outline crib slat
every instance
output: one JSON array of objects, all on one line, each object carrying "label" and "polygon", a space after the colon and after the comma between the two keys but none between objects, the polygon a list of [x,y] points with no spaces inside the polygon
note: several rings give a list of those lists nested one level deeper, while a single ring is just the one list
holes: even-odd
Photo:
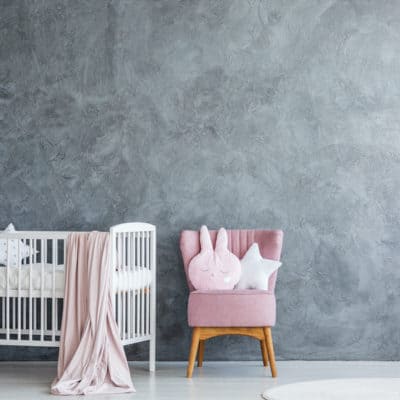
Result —
[{"label": "crib slat", "polygon": [[133,269],[136,268],[137,263],[136,260],[136,232],[133,232],[132,235],[132,261],[133,261],[132,265]]},{"label": "crib slat", "polygon": [[48,305],[47,298],[44,298],[44,303],[43,307],[44,311],[44,323],[42,329],[43,334],[44,336],[47,332],[48,323],[47,318],[47,309]]},{"label": "crib slat", "polygon": [[16,309],[15,311],[16,303],[16,298],[14,297],[12,297],[12,325],[12,329],[15,330],[16,324]]},{"label": "crib slat", "polygon": [[151,234],[151,239],[150,243],[151,247],[151,254],[150,265],[152,277],[151,281],[151,285],[150,302],[151,302],[150,309],[150,333],[151,337],[150,344],[150,370],[155,370],[156,348],[156,231],[154,230]]},{"label": "crib slat", "polygon": [[55,326],[56,328],[55,320],[56,316],[55,311],[55,284],[56,260],[58,251],[57,244],[57,240],[53,238],[52,249],[52,299],[51,303],[52,319],[51,330],[52,328],[52,340],[54,343],[55,339],[55,331],[56,333]]},{"label": "crib slat", "polygon": [[26,333],[26,319],[27,315],[26,308],[27,301],[26,297],[24,297],[22,298],[23,308],[23,316],[22,314],[23,320],[23,329],[25,335]]},{"label": "crib slat", "polygon": [[40,306],[40,320],[41,318],[40,327],[40,340],[43,341],[44,339],[44,328],[45,321],[44,316],[45,310],[44,312],[45,307],[44,294],[44,263],[46,259],[47,261],[47,240],[45,239],[40,239],[41,241],[41,286],[40,291],[41,289]]},{"label": "crib slat", "polygon": [[123,263],[123,270],[126,271],[127,261],[127,255],[126,238],[126,232],[122,233],[122,245],[123,253],[122,257]]},{"label": "crib slat", "polygon": [[[140,289],[139,285],[136,285],[137,289],[135,290],[137,302],[136,311],[137,322],[136,329],[136,337],[140,335],[140,331],[141,327],[140,322],[141,299],[140,293]],[[138,232],[137,235],[137,261],[136,270],[137,272],[140,265],[141,250],[140,241],[140,232]],[[139,275],[135,274],[136,278]]]},{"label": "crib slat", "polygon": [[55,319],[54,323],[55,325],[54,330],[56,335],[58,332],[58,300],[59,299],[55,298]]},{"label": "crib slat", "polygon": [[[136,320],[137,316],[136,307],[136,295],[135,282],[132,282],[132,287],[133,287],[131,295],[132,295],[132,310],[133,314],[132,321],[132,338],[136,338],[136,325],[137,327]],[[133,254],[133,260],[132,271],[136,271],[136,244],[137,246],[136,237],[137,239],[136,232],[132,234],[133,238],[133,248],[132,246]]]},{"label": "crib slat", "polygon": [[[63,239],[63,266],[64,276],[66,276],[66,265],[67,247],[67,238]],[[61,339],[62,320],[62,310],[61,312],[58,329],[59,334]],[[62,300],[61,298],[60,303],[61,311],[63,308],[63,298]],[[113,282],[112,279],[111,282]]]},{"label": "crib slat", "polygon": [[[37,299],[35,296],[33,299],[33,323],[32,329],[33,333],[36,329],[37,327]],[[36,253],[37,255],[37,239],[34,239],[33,256],[34,260],[33,260],[35,265],[36,264],[37,258]]]},{"label": "crib slat", "polygon": [[[126,296],[125,295],[125,291],[121,291],[122,301],[122,322],[121,326],[122,330],[122,335],[121,337],[123,341],[126,337],[125,332],[125,325],[126,317],[125,308],[126,304],[125,300]],[[127,264],[126,255],[126,235],[125,231],[122,235],[123,244],[122,246],[123,252],[123,256],[122,258],[123,262],[123,266],[122,270],[124,274],[124,280],[127,272],[126,262]]]},{"label": "crib slat", "polygon": [[[122,294],[120,290],[119,289],[117,293],[118,299],[118,305],[117,309],[118,321],[118,326],[120,337],[122,337],[122,312],[121,308],[122,300]],[[118,233],[118,260],[119,258],[118,265],[118,269],[119,275],[122,271],[122,259],[123,255],[122,240],[122,233]]]},{"label": "crib slat", "polygon": [[2,314],[2,321],[1,328],[4,329],[5,329],[5,303],[6,303],[5,301],[5,297],[4,297],[2,298],[1,298]]},{"label": "crib slat", "polygon": [[7,255],[6,276],[6,339],[8,340],[10,337],[10,319],[9,317],[10,307],[9,278],[10,258],[10,239],[7,239]]},{"label": "crib slat", "polygon": [[18,331],[17,336],[18,340],[21,340],[21,270],[22,266],[21,265],[22,261],[21,252],[21,245],[20,247],[21,242],[22,241],[18,240],[18,311],[17,309],[18,315]]},{"label": "crib slat", "polygon": [[144,241],[144,237],[145,233],[141,231],[141,262],[140,267],[141,269],[139,274],[140,278],[140,283],[141,303],[141,309],[140,313],[141,317],[141,328],[140,332],[142,337],[145,333],[145,328],[144,323],[145,325],[144,316],[144,297],[143,278],[144,260],[145,256]]},{"label": "crib slat", "polygon": [[[149,288],[149,284],[147,281],[146,286],[146,335],[150,334],[149,333],[150,318],[149,301],[150,292]],[[150,232],[146,232],[146,269],[142,272],[145,272],[147,277],[147,275],[150,267]]]},{"label": "crib slat", "polygon": [[[135,290],[137,303],[136,308],[136,337],[140,335],[140,318],[141,300],[139,285],[136,285],[137,289]],[[140,253],[141,249],[140,244],[140,234],[138,231],[137,236],[137,257],[136,272],[138,269],[139,264],[140,266]],[[135,274],[136,278],[139,275]]]},{"label": "crib slat", "polygon": [[127,291],[121,291],[122,299],[122,336],[122,340],[125,340],[126,338],[126,297]]},{"label": "crib slat", "polygon": [[29,339],[31,342],[32,338],[32,288],[32,268],[33,258],[32,254],[33,240],[31,237],[29,240],[29,325],[28,323],[29,331]]},{"label": "crib slat", "polygon": [[37,297],[33,298],[33,331],[35,332],[37,329]]},{"label": "crib slat", "polygon": [[130,278],[132,274],[131,275],[132,267],[132,258],[131,260],[132,252],[132,235],[129,231],[127,239],[127,256],[128,260],[127,264],[127,268],[129,279],[128,278],[127,300],[127,335],[128,339],[132,339],[131,324],[131,291],[132,283]]}]

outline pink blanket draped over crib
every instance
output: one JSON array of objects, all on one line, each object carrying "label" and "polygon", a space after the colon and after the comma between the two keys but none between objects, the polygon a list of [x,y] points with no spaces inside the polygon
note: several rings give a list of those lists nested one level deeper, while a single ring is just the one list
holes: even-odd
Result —
[{"label": "pink blanket draped over crib", "polygon": [[126,393],[135,391],[130,375],[129,369],[114,317],[112,303],[112,293],[110,284],[112,273],[109,261],[109,233],[92,232],[90,233],[73,233],[68,236],[67,244],[65,290],[57,376],[52,385],[51,392],[58,395],[74,395],[98,393]]}]

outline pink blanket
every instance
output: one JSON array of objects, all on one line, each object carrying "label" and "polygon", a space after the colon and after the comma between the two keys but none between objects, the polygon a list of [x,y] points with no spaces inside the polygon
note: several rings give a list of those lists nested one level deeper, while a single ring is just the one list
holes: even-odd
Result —
[{"label": "pink blanket", "polygon": [[124,351],[121,343],[112,308],[111,279],[111,270],[109,260],[109,233],[91,232],[93,233],[73,233],[68,237],[67,248],[65,294],[59,355],[57,377],[51,386],[51,393],[59,395],[73,395],[99,393],[126,393],[135,391]]}]

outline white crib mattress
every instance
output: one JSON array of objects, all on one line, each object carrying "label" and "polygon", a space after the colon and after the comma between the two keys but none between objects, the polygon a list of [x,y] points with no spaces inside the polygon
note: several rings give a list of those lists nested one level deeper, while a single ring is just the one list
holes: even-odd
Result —
[{"label": "white crib mattress", "polygon": [[[136,290],[147,286],[151,283],[152,277],[150,270],[142,267],[138,267],[132,271],[114,271],[113,281],[114,291]],[[30,269],[28,265],[21,266],[20,279],[19,277],[19,267],[10,267],[8,278],[10,290],[18,290],[18,286],[24,292],[29,291],[30,275]],[[43,288],[46,296],[52,296],[53,284],[53,264],[44,264],[44,284]],[[41,291],[41,278],[42,264],[32,264],[32,290]],[[55,290],[59,293],[64,291],[65,276],[64,269],[56,266],[55,269]],[[3,265],[0,269],[0,291],[5,291],[7,288],[7,269]],[[19,279],[20,281],[20,287],[18,284]]]}]

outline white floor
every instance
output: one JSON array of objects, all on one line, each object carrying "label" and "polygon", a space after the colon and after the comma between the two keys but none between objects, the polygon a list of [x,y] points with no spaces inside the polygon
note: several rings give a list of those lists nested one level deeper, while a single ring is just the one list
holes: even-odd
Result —
[{"label": "white floor", "polygon": [[[279,378],[271,379],[269,368],[262,367],[261,362],[205,362],[200,370],[196,367],[192,379],[186,379],[185,374],[186,363],[157,363],[158,370],[154,373],[148,373],[145,363],[131,363],[131,369],[137,393],[129,395],[99,396],[94,397],[100,400],[113,398],[122,400],[129,399],[139,400],[164,399],[184,400],[195,399],[238,400],[259,399],[262,392],[267,388],[272,386],[301,381],[324,379],[367,377],[400,377],[400,362],[300,362],[286,361],[277,363]],[[54,399],[55,397],[49,394],[49,385],[56,372],[56,364],[45,362],[0,362],[0,399],[8,400],[21,399]],[[77,397],[82,400],[81,396]]]}]

